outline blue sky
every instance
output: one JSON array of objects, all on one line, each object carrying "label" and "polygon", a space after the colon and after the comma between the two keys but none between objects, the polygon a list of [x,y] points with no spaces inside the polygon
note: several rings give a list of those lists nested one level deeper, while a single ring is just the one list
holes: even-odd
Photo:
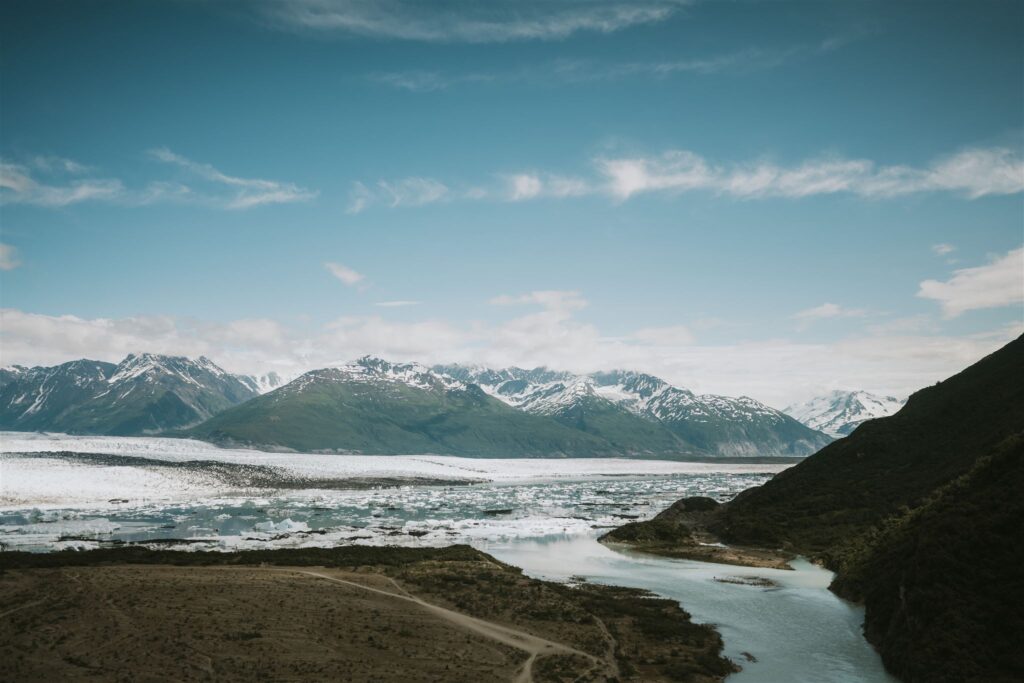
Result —
[{"label": "blue sky", "polygon": [[648,370],[696,390],[749,395],[781,405],[835,387],[903,393],[946,376],[1022,332],[1024,325],[1024,6],[1014,2],[676,2],[671,0],[438,3],[301,0],[293,3],[119,2],[7,2],[0,9],[0,90],[2,363],[52,363],[83,356],[114,359],[136,350],[208,355],[232,370],[292,372],[369,353],[404,359],[555,366],[581,370],[624,365]]}]

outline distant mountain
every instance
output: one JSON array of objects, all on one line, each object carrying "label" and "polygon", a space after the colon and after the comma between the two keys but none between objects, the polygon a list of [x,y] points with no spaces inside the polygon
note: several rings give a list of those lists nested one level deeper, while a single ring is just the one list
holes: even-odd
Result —
[{"label": "distant mountain", "polygon": [[223,444],[243,444],[299,450],[373,454],[439,453],[472,456],[583,456],[621,454],[601,439],[549,419],[518,410],[486,394],[477,384],[467,383],[417,364],[396,364],[369,356],[344,366],[311,371],[284,386],[223,412],[191,430],[187,434]]},{"label": "distant mountain", "polygon": [[260,375],[237,375],[238,379],[256,394],[263,394],[285,385],[289,382],[276,372],[271,372]]},{"label": "distant mountain", "polygon": [[49,368],[12,366],[0,370],[0,429],[120,435],[185,432],[215,441],[273,448],[358,453],[436,453],[487,456],[568,456],[694,457],[803,456],[828,443],[830,438],[753,399],[695,394],[647,374],[623,371],[579,375],[542,369],[493,369],[393,363],[368,356],[344,366],[313,371],[288,382],[276,373],[249,376],[231,375],[207,359],[133,354],[117,365],[84,359]]},{"label": "distant mountain", "polygon": [[536,415],[548,416],[564,424],[601,437],[620,449],[641,448],[649,452],[718,456],[809,455],[832,440],[779,411],[746,397],[734,398],[712,395],[696,395],[690,391],[673,386],[656,377],[638,372],[622,371],[578,375],[539,368],[531,370],[512,368],[498,370],[449,365],[434,367],[435,371],[478,385],[487,393],[512,406]]},{"label": "distant mountain", "polygon": [[256,392],[237,377],[223,370],[204,356],[195,361],[187,358],[150,354],[131,355],[116,365],[100,361],[78,360],[51,367],[24,368],[16,366],[4,369],[0,386],[0,429],[27,431],[58,431],[72,433],[121,435],[155,433],[198,423],[225,409],[255,396]]},{"label": "distant mountain", "polygon": [[889,396],[880,396],[864,391],[834,391],[824,396],[817,397],[807,402],[789,407],[784,411],[807,426],[838,438],[849,435],[855,428],[865,421],[894,414],[904,405],[905,401]]}]

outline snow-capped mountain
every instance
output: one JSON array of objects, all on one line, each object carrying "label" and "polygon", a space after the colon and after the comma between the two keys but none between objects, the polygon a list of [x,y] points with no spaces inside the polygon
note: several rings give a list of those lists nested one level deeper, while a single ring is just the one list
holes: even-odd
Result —
[{"label": "snow-capped mountain", "polygon": [[98,361],[78,360],[51,367],[21,368],[10,375],[0,389],[0,428],[11,429],[123,435],[159,432],[197,423],[231,406],[253,397],[256,393],[237,377],[225,371],[204,356],[194,361],[188,358],[144,353],[129,355],[117,365]]},{"label": "snow-capped mountain", "polygon": [[290,382],[294,377],[285,378],[276,372],[272,371],[264,374],[254,375],[237,375],[238,379],[241,381],[254,392],[261,395],[274,390]]},{"label": "snow-capped mountain", "polygon": [[807,455],[829,442],[829,437],[753,399],[697,394],[641,372],[617,371],[581,375],[544,369],[425,366],[415,363],[396,363],[368,356],[340,366],[312,370],[286,383],[278,374],[233,376],[208,359],[133,353],[117,365],[84,359],[48,368],[9,367],[0,374],[0,429],[122,435],[184,430],[212,441],[294,449],[357,453],[436,453],[501,456],[639,456],[646,457]]},{"label": "snow-capped mountain", "polygon": [[227,445],[241,444],[280,449],[370,454],[443,454],[485,457],[619,455],[624,453],[604,440],[550,419],[515,408],[485,393],[479,386],[414,363],[394,363],[369,356],[345,365],[307,372],[283,387],[225,411],[191,430],[190,435]]},{"label": "snow-capped mountain", "polygon": [[466,390],[466,384],[454,378],[438,373],[427,367],[417,363],[396,363],[370,356],[364,356],[358,360],[342,365],[307,372],[284,386],[281,395],[299,393],[312,386],[332,383],[374,385],[400,385],[428,391]]},{"label": "snow-capped mountain", "polygon": [[[697,395],[686,389],[673,386],[655,376],[631,371],[617,371],[578,375],[539,368],[530,370],[515,368],[497,370],[450,365],[434,367],[438,371],[480,385],[484,391],[510,405],[534,414],[554,417],[617,442],[629,443],[628,437],[644,433],[643,443],[650,444],[653,437],[656,450],[727,456],[780,455],[803,455],[812,453],[830,441],[824,435],[802,425],[787,415],[748,397],[733,398],[714,395]],[[626,434],[608,433],[613,428]]]},{"label": "snow-capped mountain", "polygon": [[848,435],[858,426],[865,421],[894,414],[905,404],[906,400],[888,396],[880,396],[864,391],[841,391],[837,390],[804,403],[792,406],[785,411],[807,426],[838,438]]}]

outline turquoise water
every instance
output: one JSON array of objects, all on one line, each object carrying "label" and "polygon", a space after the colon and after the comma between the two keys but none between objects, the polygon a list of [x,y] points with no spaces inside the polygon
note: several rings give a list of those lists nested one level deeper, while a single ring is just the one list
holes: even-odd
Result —
[{"label": "turquoise water", "polygon": [[[592,535],[476,544],[482,549],[536,577],[560,580],[579,575],[593,582],[642,588],[679,601],[697,622],[713,623],[724,637],[725,655],[742,666],[744,671],[729,677],[729,683],[898,683],[884,670],[880,658],[862,636],[863,609],[840,599],[826,589],[833,574],[806,561],[795,562],[795,571],[747,568],[656,557],[610,549],[598,543]],[[779,584],[777,589],[717,582],[715,577],[765,577]],[[753,654],[757,662],[747,661],[742,652]]]}]

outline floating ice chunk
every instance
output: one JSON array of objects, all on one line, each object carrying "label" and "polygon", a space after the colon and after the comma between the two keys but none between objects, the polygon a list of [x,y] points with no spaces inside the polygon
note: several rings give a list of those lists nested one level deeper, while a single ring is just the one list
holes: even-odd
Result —
[{"label": "floating ice chunk", "polygon": [[294,532],[309,531],[309,527],[307,523],[303,522],[296,522],[288,518],[277,523],[273,522],[272,520],[255,524],[254,529],[257,531],[269,533]]}]

